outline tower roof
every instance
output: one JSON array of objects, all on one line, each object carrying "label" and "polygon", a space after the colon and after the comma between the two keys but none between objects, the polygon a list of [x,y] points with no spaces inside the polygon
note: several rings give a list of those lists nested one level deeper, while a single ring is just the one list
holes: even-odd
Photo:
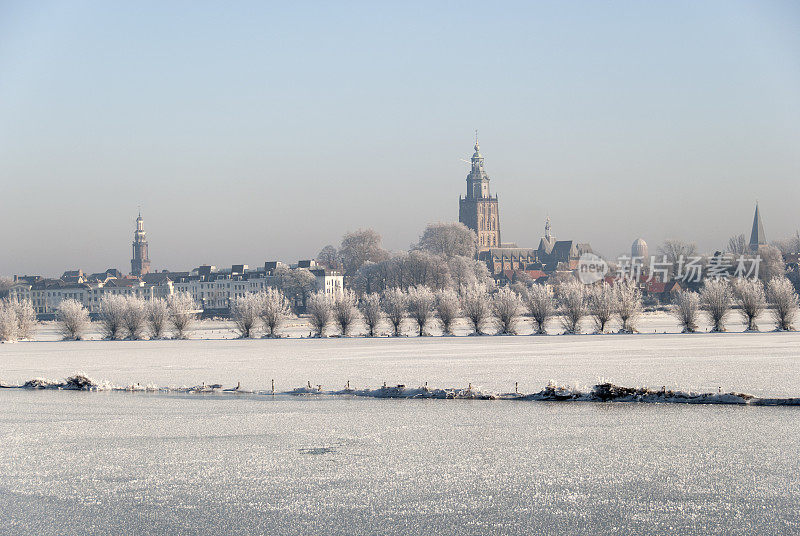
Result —
[{"label": "tower roof", "polygon": [[766,245],[766,241],[764,229],[760,213],[759,207],[757,202],[755,210],[749,245],[751,249],[757,249],[761,245]]}]

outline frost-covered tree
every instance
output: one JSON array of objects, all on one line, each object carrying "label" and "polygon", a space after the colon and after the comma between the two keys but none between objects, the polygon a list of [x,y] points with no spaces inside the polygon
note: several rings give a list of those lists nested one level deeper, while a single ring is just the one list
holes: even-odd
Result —
[{"label": "frost-covered tree", "polygon": [[153,298],[147,302],[147,324],[151,339],[159,339],[163,337],[168,326],[170,315],[167,300],[160,298]]},{"label": "frost-covered tree", "polygon": [[798,311],[798,296],[789,280],[785,278],[772,278],[767,285],[767,296],[772,307],[770,310],[776,323],[776,329],[779,331],[788,331],[794,329],[793,324]]},{"label": "frost-covered tree", "polygon": [[711,332],[726,332],[725,323],[731,307],[732,296],[731,287],[728,281],[721,279],[719,280],[706,280],[700,294],[700,302],[703,309],[708,315],[712,326]]},{"label": "frost-covered tree", "polygon": [[376,336],[381,321],[383,316],[383,312],[381,308],[381,298],[379,294],[375,293],[367,293],[359,302],[358,307],[360,311],[367,329],[367,336],[372,337]]},{"label": "frost-covered tree", "polygon": [[290,316],[290,308],[288,300],[282,292],[276,288],[268,288],[259,295],[261,302],[260,310],[259,314],[265,327],[267,337],[275,338],[279,336],[279,332],[285,321]]},{"label": "frost-covered tree", "polygon": [[577,334],[581,333],[581,322],[587,313],[587,294],[585,285],[573,279],[571,279],[559,285],[558,290],[562,326],[567,334]]},{"label": "frost-covered tree", "polygon": [[617,291],[607,283],[603,282],[590,288],[588,301],[589,307],[589,311],[594,321],[597,333],[601,333],[605,332],[609,323],[617,313],[618,301]]},{"label": "frost-covered tree", "polygon": [[127,300],[124,296],[115,294],[106,294],[101,299],[98,319],[104,338],[113,340],[124,338],[126,331]]},{"label": "frost-covered tree", "polygon": [[442,327],[442,334],[451,336],[453,324],[460,314],[460,302],[458,294],[453,289],[450,288],[437,291],[434,307],[437,315]]},{"label": "frost-covered tree", "polygon": [[170,314],[170,319],[177,333],[177,337],[181,339],[188,338],[188,332],[195,320],[198,307],[196,303],[190,294],[184,292],[175,294],[169,297],[168,302]]},{"label": "frost-covered tree", "polygon": [[786,273],[783,257],[779,249],[773,246],[760,246],[758,253],[761,260],[759,267],[759,278],[766,282],[772,279],[785,277]]},{"label": "frost-covered tree", "polygon": [[462,223],[446,223],[438,222],[428,224],[418,242],[417,248],[425,250],[435,255],[447,258],[456,256],[471,257],[475,254],[477,239],[476,233]]},{"label": "frost-covered tree", "polygon": [[246,293],[241,296],[234,298],[231,308],[231,319],[237,332],[241,338],[251,338],[254,334],[262,309],[262,301],[259,295],[252,293]]},{"label": "frost-covered tree", "polygon": [[17,317],[17,331],[19,339],[33,339],[35,332],[37,323],[36,314],[32,304],[30,300],[15,300],[11,302]]},{"label": "frost-covered tree", "polygon": [[12,303],[8,299],[0,300],[0,341],[7,342],[11,342],[17,340],[18,336],[18,328],[16,312]]},{"label": "frost-covered tree", "polygon": [[636,332],[636,323],[642,311],[642,297],[641,292],[635,281],[629,280],[623,280],[615,286],[615,291],[617,298],[617,313],[622,323],[621,331],[625,333],[632,333]]},{"label": "frost-covered tree", "polygon": [[482,285],[489,288],[494,286],[494,281],[491,276],[485,263],[471,258],[456,256],[447,259],[447,266],[449,274],[449,279],[453,288],[462,296],[465,290],[478,285]]},{"label": "frost-covered tree", "polygon": [[693,333],[697,331],[698,327],[697,323],[700,309],[700,299],[697,293],[687,290],[683,290],[676,294],[671,305],[670,312],[678,321],[683,333]]},{"label": "frost-covered tree", "polygon": [[295,301],[303,305],[307,304],[308,297],[316,291],[316,277],[308,269],[302,268],[296,268],[290,272],[288,287],[284,292],[294,297]]},{"label": "frost-covered tree", "polygon": [[522,304],[519,295],[513,290],[509,286],[499,288],[492,298],[491,305],[492,312],[497,323],[498,329],[498,334],[516,334],[517,322],[522,311]]},{"label": "frost-covered tree", "polygon": [[766,298],[763,283],[757,279],[750,279],[738,278],[732,281],[732,286],[734,299],[739,308],[740,313],[747,326],[747,331],[758,331],[757,318],[766,308]]},{"label": "frost-covered tree", "polygon": [[276,288],[284,293],[288,298],[293,299],[294,297],[294,291],[292,287],[292,273],[288,266],[282,263],[278,263],[276,267],[271,271],[270,284],[273,288]]},{"label": "frost-covered tree", "polygon": [[407,301],[407,295],[401,288],[390,288],[384,292],[381,302],[385,314],[387,319],[393,327],[393,335],[397,336],[401,335],[402,326],[402,322],[406,315]]},{"label": "frost-covered tree", "polygon": [[408,292],[407,307],[410,318],[416,323],[418,330],[418,335],[422,337],[425,333],[425,329],[429,321],[433,317],[434,311],[434,306],[436,299],[434,292],[429,288],[424,286],[410,288]]},{"label": "frost-covered tree", "polygon": [[130,339],[140,339],[146,326],[147,318],[147,305],[144,299],[136,296],[127,296],[125,300],[124,325]]},{"label": "frost-covered tree", "polygon": [[359,313],[356,305],[357,301],[356,293],[346,288],[342,293],[335,296],[332,304],[333,314],[333,319],[338,326],[342,336],[347,336],[353,323],[358,319]]},{"label": "frost-covered tree", "polygon": [[422,250],[413,250],[404,256],[400,271],[401,277],[398,285],[407,289],[413,287],[426,286],[431,288],[440,289],[449,286],[451,280],[445,263],[442,258]]},{"label": "frost-covered tree", "polygon": [[316,337],[321,337],[325,336],[325,330],[332,318],[332,306],[330,297],[321,291],[311,295],[308,300],[306,309],[313,332]]},{"label": "frost-covered tree", "polygon": [[556,307],[550,286],[538,284],[534,284],[525,291],[522,296],[524,304],[533,321],[534,333],[543,335],[547,335],[547,325],[549,321],[556,313]]},{"label": "frost-covered tree", "polygon": [[474,334],[478,335],[482,335],[485,324],[490,317],[489,297],[485,286],[481,285],[473,285],[463,291],[461,303],[462,312],[465,318],[472,329]]},{"label": "frost-covered tree", "polygon": [[355,275],[362,266],[368,261],[375,262],[380,262],[386,258],[387,254],[381,245],[381,236],[375,231],[371,229],[361,229],[354,232],[348,232],[343,236],[339,252],[344,270],[347,275]]},{"label": "frost-covered tree", "polygon": [[64,299],[59,304],[56,313],[56,319],[59,325],[60,330],[65,339],[72,340],[81,340],[83,337],[90,322],[89,314],[85,307],[79,302],[73,299]]},{"label": "frost-covered tree", "polygon": [[772,245],[779,249],[783,256],[787,255],[800,254],[800,231],[796,231],[794,236],[786,239],[777,240],[772,242]]}]

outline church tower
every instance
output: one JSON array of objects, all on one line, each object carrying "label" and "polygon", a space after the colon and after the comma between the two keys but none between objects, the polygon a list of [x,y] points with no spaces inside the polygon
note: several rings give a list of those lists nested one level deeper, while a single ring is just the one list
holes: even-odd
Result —
[{"label": "church tower", "polygon": [[474,148],[474,153],[471,159],[471,169],[466,179],[467,185],[467,193],[465,197],[460,197],[459,204],[459,221],[477,233],[478,251],[484,251],[490,248],[501,246],[500,233],[498,198],[490,194],[489,184],[490,180],[484,168],[484,160],[481,156],[477,136]]},{"label": "church tower", "polygon": [[143,219],[140,212],[136,220],[136,229],[134,233],[134,239],[132,245],[131,275],[140,276],[150,272],[150,262],[148,252],[148,244],[146,238],[146,233],[143,228]]},{"label": "church tower", "polygon": [[767,244],[763,225],[759,209],[758,202],[756,204],[753,222],[750,238],[749,245],[750,250],[754,253],[758,253],[760,248]]}]

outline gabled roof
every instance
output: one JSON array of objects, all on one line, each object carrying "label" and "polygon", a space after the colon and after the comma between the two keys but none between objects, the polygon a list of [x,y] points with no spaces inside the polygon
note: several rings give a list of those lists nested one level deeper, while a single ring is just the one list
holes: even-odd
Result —
[{"label": "gabled roof", "polygon": [[161,273],[158,272],[154,273],[142,274],[141,279],[147,284],[159,284],[164,283],[171,280],[170,274],[166,273]]}]

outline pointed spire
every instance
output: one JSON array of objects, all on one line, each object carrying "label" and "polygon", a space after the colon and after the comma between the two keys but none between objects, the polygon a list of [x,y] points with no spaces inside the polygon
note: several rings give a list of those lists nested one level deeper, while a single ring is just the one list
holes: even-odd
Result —
[{"label": "pointed spire", "polygon": [[751,250],[755,251],[758,250],[759,246],[766,245],[766,239],[763,224],[760,213],[758,202],[756,204],[753,222],[749,244]]}]

